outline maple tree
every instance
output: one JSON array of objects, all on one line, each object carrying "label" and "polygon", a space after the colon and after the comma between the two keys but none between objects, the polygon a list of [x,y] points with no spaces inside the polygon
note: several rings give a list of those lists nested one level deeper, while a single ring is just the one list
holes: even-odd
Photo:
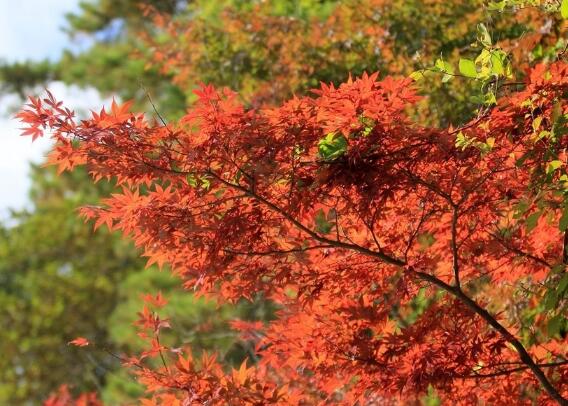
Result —
[{"label": "maple tree", "polygon": [[[566,404],[568,369],[566,337],[568,216],[565,202],[566,176],[567,65],[561,62],[539,64],[528,69],[521,82],[498,83],[509,76],[507,63],[481,28],[481,43],[486,42],[472,68],[460,60],[460,74],[496,86],[474,118],[458,127],[429,127],[412,121],[421,101],[411,80],[364,75],[337,86],[324,85],[310,97],[296,97],[272,108],[243,105],[236,93],[204,85],[196,92],[197,102],[179,122],[169,123],[129,112],[130,104],[116,105],[81,121],[51,96],[33,100],[19,118],[27,125],[26,134],[36,138],[48,127],[57,143],[49,161],[65,171],[85,164],[95,180],[116,178],[123,189],[96,206],[85,207],[82,215],[131,237],[153,264],[168,264],[190,289],[231,302],[260,293],[281,306],[277,320],[267,323],[234,321],[233,326],[256,345],[256,352],[239,369],[229,371],[210,353],[194,360],[189,350],[165,345],[160,336],[170,323],[159,315],[165,302],[159,297],[147,297],[138,325],[149,347],[138,355],[123,358],[153,397],[147,404],[204,403],[222,404],[307,403],[411,403],[434,391],[441,400],[458,404],[553,403]],[[448,77],[454,74],[444,59],[430,70]],[[282,85],[299,86],[293,80]]]},{"label": "maple tree", "polygon": [[[29,127],[23,132],[37,138],[48,127],[57,143],[49,159],[63,171],[85,163],[95,180],[116,176],[124,191],[103,200],[103,206],[82,208],[83,215],[131,237],[152,263],[168,263],[188,287],[233,301],[260,291],[283,307],[277,320],[258,328],[259,365],[226,374],[208,354],[198,364],[159,343],[159,331],[169,325],[147,306],[141,316],[141,327],[148,330],[149,350],[129,360],[154,396],[169,405],[171,397],[192,401],[295,402],[323,399],[351,402],[366,399],[417,399],[431,384],[443,399],[464,403],[475,401],[504,404],[514,397],[566,404],[566,340],[557,334],[537,338],[528,346],[518,336],[526,327],[512,312],[516,295],[498,308],[484,297],[487,284],[502,286],[565,280],[563,230],[564,146],[563,133],[568,66],[562,63],[534,67],[523,91],[502,97],[495,107],[459,129],[424,128],[410,121],[404,112],[419,100],[409,79],[377,78],[376,74],[348,81],[338,87],[324,85],[313,97],[295,98],[274,109],[245,109],[233,92],[204,86],[197,93],[199,101],[178,124],[167,124],[128,112],[129,103],[96,113],[89,120],[75,121],[73,113],[52,97],[34,99],[19,117]],[[559,284],[553,308],[563,307],[565,282]],[[414,315],[410,310],[422,293],[430,302]],[[475,143],[462,147],[454,145],[457,132]],[[143,361],[154,356],[164,360],[163,366],[150,368]],[[169,367],[164,354],[168,350],[181,360]]]}]

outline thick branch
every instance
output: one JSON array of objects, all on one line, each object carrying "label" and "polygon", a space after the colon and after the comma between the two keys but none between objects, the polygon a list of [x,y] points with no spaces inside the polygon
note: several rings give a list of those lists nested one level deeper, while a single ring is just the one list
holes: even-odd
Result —
[{"label": "thick branch", "polygon": [[457,298],[474,312],[484,319],[490,325],[500,333],[515,349],[518,353],[521,360],[533,373],[551,397],[559,404],[564,406],[568,406],[568,402],[556,389],[550,382],[542,370],[533,360],[520,341],[514,336],[487,311],[470,298],[460,289],[449,285],[432,275],[422,272],[409,269],[410,272],[420,279],[427,281],[437,286]]}]

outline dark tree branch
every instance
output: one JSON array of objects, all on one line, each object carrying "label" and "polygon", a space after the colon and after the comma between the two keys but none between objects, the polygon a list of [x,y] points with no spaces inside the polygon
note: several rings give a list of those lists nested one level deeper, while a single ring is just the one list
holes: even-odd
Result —
[{"label": "dark tree branch", "polygon": [[551,269],[552,265],[545,260],[534,255],[526,252],[518,248],[512,246],[508,244],[501,238],[497,235],[493,233],[488,233],[493,237],[494,237],[496,241],[506,249],[519,255],[523,257],[527,258],[540,264]]},{"label": "dark tree branch", "polygon": [[453,206],[454,202],[449,194],[443,191],[436,186],[426,181],[412,173],[411,171],[405,168],[400,168],[410,179],[426,188],[444,199]]},{"label": "dark tree branch", "polygon": [[540,367],[536,364],[520,341],[513,335],[486,310],[469,297],[460,289],[449,285],[432,275],[411,269],[407,270],[420,279],[427,281],[449,293],[458,299],[473,311],[481,317],[504,337],[515,349],[518,353],[521,360],[532,372],[550,396],[559,404],[564,406],[568,406],[568,402],[550,382]]},{"label": "dark tree branch", "polygon": [[286,254],[303,252],[311,250],[315,250],[329,248],[333,248],[333,245],[318,245],[302,248],[297,248],[285,250],[278,250],[256,251],[241,251],[233,250],[229,248],[222,250],[225,252],[231,254],[247,256],[258,256],[281,255],[286,255]]},{"label": "dark tree branch", "polygon": [[[468,378],[482,379],[483,378],[489,378],[506,375],[516,372],[519,372],[527,369],[530,367],[523,365],[518,367],[484,374],[475,373],[471,375],[460,375],[456,377],[467,379]],[[568,361],[560,361],[558,362],[542,364],[536,364],[540,368],[545,368],[556,367],[568,364]]]},{"label": "dark tree branch", "polygon": [[457,225],[459,216],[458,207],[454,205],[453,210],[451,228],[451,246],[453,261],[453,271],[454,275],[455,285],[457,289],[461,289],[460,279],[459,272],[459,257],[457,239]]},{"label": "dark tree branch", "polygon": [[426,220],[435,210],[428,212],[426,210],[426,203],[422,200],[422,211],[420,219],[418,223],[413,231],[410,236],[406,245],[404,256],[406,262],[409,255],[408,254],[422,226]]},{"label": "dark tree branch", "polygon": [[568,231],[567,229],[564,233],[563,244],[562,259],[563,257],[562,262],[563,264],[568,265]]},{"label": "dark tree branch", "polygon": [[167,123],[161,114],[157,109],[150,95],[150,94],[142,84],[140,84],[146,95],[148,100],[152,107],[155,113],[164,127],[167,129],[170,134],[173,134],[172,130],[169,127]]}]

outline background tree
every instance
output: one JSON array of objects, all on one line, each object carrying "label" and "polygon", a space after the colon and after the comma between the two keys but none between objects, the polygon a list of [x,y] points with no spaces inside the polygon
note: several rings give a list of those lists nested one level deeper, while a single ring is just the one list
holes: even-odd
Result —
[{"label": "background tree", "polygon": [[[79,54],[67,53],[48,69],[33,64],[5,66],[6,84],[22,91],[22,83],[36,83],[41,74],[70,83],[94,86],[106,93],[116,93],[140,103],[141,108],[152,110],[147,101],[147,90],[165,118],[177,118],[194,98],[192,92],[200,82],[229,87],[239,92],[247,103],[282,102],[294,93],[302,94],[322,82],[339,84],[349,74],[360,75],[364,72],[380,71],[384,73],[407,75],[424,68],[438,70],[435,64],[438,59],[453,65],[453,74],[459,74],[457,64],[460,57],[476,58],[482,50],[469,47],[479,36],[477,23],[484,23],[493,39],[493,46],[506,50],[520,78],[528,65],[539,60],[554,58],[565,47],[563,36],[565,27],[559,14],[557,1],[513,1],[491,2],[487,8],[484,1],[446,3],[440,0],[386,1],[382,0],[314,1],[310,0],[245,2],[229,0],[219,2],[193,1],[158,2],[138,0],[122,0],[113,4],[101,0],[85,3],[79,13],[70,16],[68,31],[71,35],[93,42],[93,46]],[[476,86],[469,82],[455,82],[449,74],[445,83],[428,75],[422,85],[428,98],[419,105],[419,117],[440,125],[467,121],[480,102],[475,93]]]},{"label": "background tree", "polygon": [[93,234],[89,228],[72,218],[76,205],[96,201],[103,192],[112,190],[107,183],[94,187],[86,182],[87,174],[83,171],[57,178],[54,171],[45,171],[35,167],[33,172],[32,211],[16,213],[11,220],[17,224],[3,229],[1,241],[2,260],[0,265],[2,306],[5,310],[0,317],[2,350],[8,355],[1,360],[1,400],[5,403],[36,402],[46,398],[47,394],[65,382],[87,390],[101,389],[106,369],[117,366],[108,356],[96,354],[87,358],[65,345],[82,330],[90,332],[106,345],[112,348],[108,341],[107,320],[117,303],[117,286],[129,272],[143,268],[132,247],[106,232]]}]

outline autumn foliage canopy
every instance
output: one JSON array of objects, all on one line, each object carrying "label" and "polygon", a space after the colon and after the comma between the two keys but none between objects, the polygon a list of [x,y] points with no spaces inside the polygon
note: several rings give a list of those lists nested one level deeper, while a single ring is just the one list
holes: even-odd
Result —
[{"label": "autumn foliage canopy", "polygon": [[[420,99],[412,79],[366,74],[336,86],[323,84],[308,96],[294,97],[276,107],[248,107],[233,91],[203,85],[196,91],[197,101],[180,121],[166,123],[157,112],[148,115],[130,112],[129,104],[116,104],[81,120],[52,96],[33,98],[19,117],[33,138],[49,135],[56,143],[49,160],[62,171],[86,164],[94,180],[115,179],[123,189],[95,206],[81,208],[84,217],[130,237],[153,264],[166,265],[183,280],[185,288],[224,302],[262,296],[278,305],[278,318],[270,323],[234,321],[232,326],[255,345],[255,353],[235,371],[223,367],[212,353],[194,359],[189,348],[169,348],[160,341],[160,331],[171,326],[158,312],[167,302],[161,295],[148,297],[137,324],[148,350],[123,356],[123,361],[146,387],[150,397],[141,404],[171,405],[210,404],[258,405],[267,404],[416,404],[433,390],[444,404],[568,404],[568,348],[564,308],[568,289],[567,184],[568,64],[559,62],[533,66],[521,84],[504,88],[497,102],[460,127],[430,128],[412,120],[412,113]],[[87,339],[78,338],[76,344],[90,348]]]}]

